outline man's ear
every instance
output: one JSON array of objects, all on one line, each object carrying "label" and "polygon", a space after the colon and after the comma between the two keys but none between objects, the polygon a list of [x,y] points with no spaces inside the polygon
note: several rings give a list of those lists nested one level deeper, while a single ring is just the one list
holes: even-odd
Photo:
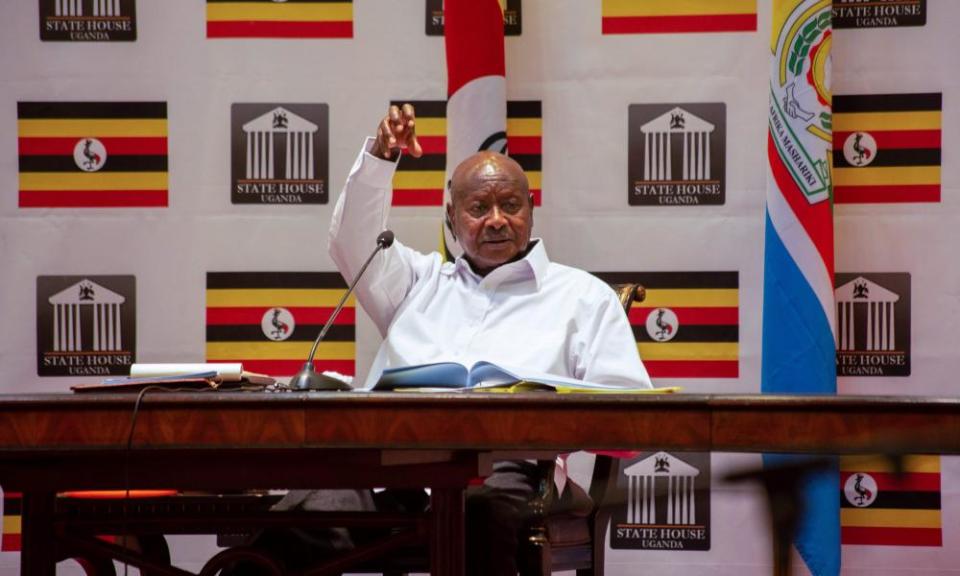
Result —
[{"label": "man's ear", "polygon": [[456,240],[456,233],[454,223],[454,210],[452,202],[448,202],[446,205],[446,225],[450,232],[452,237]]}]

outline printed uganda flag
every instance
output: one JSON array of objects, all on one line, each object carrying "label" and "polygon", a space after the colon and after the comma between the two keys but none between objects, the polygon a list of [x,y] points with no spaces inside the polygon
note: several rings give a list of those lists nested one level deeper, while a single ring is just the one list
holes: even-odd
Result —
[{"label": "printed uganda flag", "polygon": [[739,374],[739,280],[737,271],[706,272],[702,271],[682,272],[599,272],[594,274],[608,283],[640,283],[646,290],[646,297],[643,302],[634,302],[628,314],[641,358],[651,378],[736,378]]},{"label": "printed uganda flag", "polygon": [[757,0],[602,0],[602,34],[609,34],[736,32],[757,30]]},{"label": "printed uganda flag", "polygon": [[[347,288],[340,274],[335,272],[208,272],[206,295],[206,361],[211,362],[241,362],[245,370],[277,376],[289,376],[298,372],[305,362],[313,342]],[[355,298],[351,296],[317,350],[314,364],[318,371],[331,370],[347,375],[355,374]]]},{"label": "printed uganda flag", "polygon": [[841,520],[841,537],[843,545],[909,546],[925,546],[938,547],[943,545],[941,510],[941,480],[940,457],[936,455],[904,456],[901,470],[897,470],[888,458],[861,456],[842,457],[840,462]]},{"label": "printed uganda flag", "polygon": [[[444,202],[445,172],[447,163],[446,148],[446,102],[441,100],[408,101],[415,106],[417,120],[416,128],[418,139],[423,149],[423,156],[417,159],[407,153],[400,158],[393,182],[393,206],[442,206]],[[507,106],[507,143],[509,155],[521,165],[527,176],[536,206],[541,204],[541,101],[508,101]],[[402,105],[402,101],[392,101],[393,105]]]},{"label": "printed uganda flag", "polygon": [[168,182],[167,107],[165,102],[18,102],[19,206],[23,208],[46,207],[65,208],[88,207],[166,207],[168,203]]},{"label": "printed uganda flag", "polygon": [[910,94],[854,95],[836,95],[833,99],[834,144],[833,161],[834,194],[836,203],[876,203],[939,202],[941,194],[941,157],[942,95],[938,93],[916,93]]},{"label": "printed uganda flag", "polygon": [[[834,291],[834,243],[830,172],[832,133],[830,77],[832,36],[832,0],[773,0],[768,115],[767,170],[762,335],[761,390],[766,394],[836,394],[836,333]],[[802,479],[801,495],[804,514],[799,518],[793,543],[807,569],[815,576],[838,576],[840,569],[840,522],[837,463],[834,458],[828,466]],[[802,456],[764,453],[764,466],[796,465]]]},{"label": "printed uganda flag", "polygon": [[20,493],[8,492],[2,492],[3,501],[2,502],[2,536],[0,536],[0,552],[15,552],[21,550],[21,537],[22,531],[21,510],[22,496]]},{"label": "printed uganda flag", "polygon": [[207,38],[353,38],[353,0],[285,0],[281,2],[274,0],[206,0]]}]

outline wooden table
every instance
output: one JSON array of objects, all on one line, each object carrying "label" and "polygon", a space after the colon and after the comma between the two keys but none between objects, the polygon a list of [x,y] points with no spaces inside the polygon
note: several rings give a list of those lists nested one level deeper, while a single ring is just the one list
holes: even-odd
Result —
[{"label": "wooden table", "polygon": [[54,575],[54,494],[67,490],[123,488],[170,488],[217,491],[278,488],[365,487],[431,487],[432,509],[429,520],[432,574],[443,575],[463,574],[463,492],[469,479],[487,472],[492,459],[534,452],[546,454],[581,449],[645,449],[743,452],[960,454],[960,398],[719,395],[685,395],[425,394],[203,392],[147,394],[140,407],[129,450],[127,446],[135,400],[133,395],[0,395],[0,486],[23,494],[21,574]]}]

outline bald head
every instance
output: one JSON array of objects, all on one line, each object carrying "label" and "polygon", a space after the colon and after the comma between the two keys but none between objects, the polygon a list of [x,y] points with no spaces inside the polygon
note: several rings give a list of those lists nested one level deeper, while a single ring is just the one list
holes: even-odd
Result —
[{"label": "bald head", "polygon": [[500,182],[511,185],[522,191],[525,195],[529,195],[529,186],[527,178],[521,166],[513,159],[505,155],[491,151],[480,151],[468,157],[457,166],[451,178],[451,199],[455,202],[465,193],[491,182]]},{"label": "bald head", "polygon": [[533,203],[527,178],[519,164],[513,159],[495,152],[483,151],[469,157],[456,167],[451,180],[451,203],[447,205],[447,214],[455,236],[464,251],[464,255],[478,274],[485,275],[500,265],[524,257],[531,235],[533,220]]}]

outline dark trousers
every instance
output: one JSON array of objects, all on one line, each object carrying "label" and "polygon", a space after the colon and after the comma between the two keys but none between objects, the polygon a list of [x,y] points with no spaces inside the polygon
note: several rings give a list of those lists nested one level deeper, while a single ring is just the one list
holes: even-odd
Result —
[{"label": "dark trousers", "polygon": [[[469,488],[466,494],[466,575],[471,576],[516,576],[518,544],[524,533],[529,515],[529,503],[536,493],[537,488],[536,465],[528,462],[495,462],[493,474],[480,486]],[[373,536],[363,531],[347,531],[340,529],[304,532],[300,530],[279,529],[264,531],[257,536],[253,546],[279,560],[287,570],[301,570],[356,543],[367,541]],[[422,511],[428,500],[422,491],[386,491],[373,496],[376,508],[382,511]],[[252,566],[239,566],[229,572],[230,576],[253,576],[263,572]]]}]

